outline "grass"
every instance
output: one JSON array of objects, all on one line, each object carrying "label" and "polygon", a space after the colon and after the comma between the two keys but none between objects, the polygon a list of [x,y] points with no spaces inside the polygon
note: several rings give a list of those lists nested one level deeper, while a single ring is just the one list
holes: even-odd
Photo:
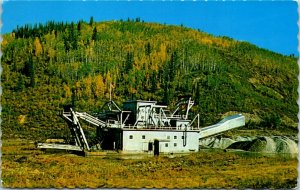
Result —
[{"label": "grass", "polygon": [[122,156],[107,156],[109,155],[83,157],[63,152],[58,152],[54,153],[44,152],[35,149],[34,142],[30,141],[15,139],[11,140],[3,140],[2,155],[2,186],[8,188],[120,188],[124,187],[131,188],[291,188],[296,186],[297,172],[297,158],[278,156],[267,157],[267,156],[218,151],[203,151],[183,156],[179,156],[172,158],[162,156],[156,157],[150,157],[142,159],[122,159]]}]

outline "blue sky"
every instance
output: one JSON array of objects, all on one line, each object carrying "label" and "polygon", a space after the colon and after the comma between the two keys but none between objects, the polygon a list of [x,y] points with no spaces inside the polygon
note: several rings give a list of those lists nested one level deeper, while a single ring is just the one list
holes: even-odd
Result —
[{"label": "blue sky", "polygon": [[21,26],[25,24],[44,23],[50,20],[61,21],[73,21],[84,20],[88,21],[92,15],[95,21],[100,21],[115,20],[139,17],[146,22],[154,22],[178,25],[182,24],[185,26],[203,31],[218,36],[227,36],[238,40],[247,41],[261,47],[286,55],[292,54],[299,55],[297,50],[298,44],[297,35],[298,31],[297,20],[298,20],[297,7],[297,2],[293,1],[256,1],[220,2],[164,1],[145,1],[147,2],[133,1],[130,2],[124,1],[113,2],[109,1],[100,2],[102,1],[6,1],[2,4],[3,10],[2,17],[3,25],[1,31],[3,33],[11,32],[17,25]]}]

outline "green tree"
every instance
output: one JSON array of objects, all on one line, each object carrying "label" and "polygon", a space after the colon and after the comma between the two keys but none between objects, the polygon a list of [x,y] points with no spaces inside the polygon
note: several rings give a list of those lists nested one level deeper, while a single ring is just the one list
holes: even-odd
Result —
[{"label": "green tree", "polygon": [[98,28],[94,27],[92,38],[92,40],[96,41],[97,39],[97,29]]},{"label": "green tree", "polygon": [[89,25],[92,26],[93,26],[94,22],[94,19],[92,15],[90,18]]},{"label": "green tree", "polygon": [[35,87],[35,69],[33,61],[31,55],[28,60],[28,61],[25,62],[25,75],[30,78],[30,82],[29,86],[31,87]]},{"label": "green tree", "polygon": [[80,31],[81,29],[81,22],[83,21],[78,21],[77,26],[77,30]]},{"label": "green tree", "polygon": [[18,81],[16,88],[16,91],[20,92],[24,90],[25,86],[25,82],[23,77],[24,76],[20,75],[19,74]]},{"label": "green tree", "polygon": [[134,56],[132,52],[128,52],[126,57],[125,66],[125,73],[129,73],[129,71],[133,68],[134,62]]},{"label": "green tree", "polygon": [[145,46],[145,52],[146,56],[150,57],[151,53],[151,46],[149,41]]}]

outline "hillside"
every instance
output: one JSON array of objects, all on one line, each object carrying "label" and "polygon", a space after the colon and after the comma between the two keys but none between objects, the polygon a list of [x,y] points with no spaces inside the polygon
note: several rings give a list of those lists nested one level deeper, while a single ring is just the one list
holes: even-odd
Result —
[{"label": "hillside", "polygon": [[221,117],[230,113],[241,112],[247,116],[247,126],[243,129],[254,129],[273,130],[288,134],[297,132],[297,118],[298,108],[297,104],[298,70],[297,59],[259,48],[247,42],[241,42],[225,37],[216,37],[206,33],[181,26],[164,25],[155,23],[146,23],[139,20],[96,22],[91,18],[89,23],[81,21],[77,23],[58,23],[50,22],[33,26],[28,25],[16,28],[13,32],[3,36],[1,65],[3,69],[2,80],[3,93],[2,98],[2,132],[4,137],[25,137],[31,139],[50,137],[60,137],[66,134],[67,127],[63,120],[58,116],[58,112],[68,105],[73,106],[77,110],[95,113],[109,98],[109,86],[113,84],[113,99],[121,105],[122,100],[137,99],[156,100],[172,106],[181,95],[191,95],[195,102],[193,113],[200,113],[201,127],[217,122]]}]

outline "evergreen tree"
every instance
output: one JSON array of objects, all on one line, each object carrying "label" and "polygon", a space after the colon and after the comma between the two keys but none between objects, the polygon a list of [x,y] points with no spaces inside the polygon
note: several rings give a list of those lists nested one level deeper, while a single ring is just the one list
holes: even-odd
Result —
[{"label": "evergreen tree", "polygon": [[178,60],[177,53],[175,50],[171,55],[171,59],[168,65],[169,66],[168,69],[170,82],[172,82],[175,77],[175,75],[176,71],[175,73],[178,64]]},{"label": "evergreen tree", "polygon": [[20,76],[19,74],[18,81],[16,88],[16,91],[20,92],[24,90],[23,89],[25,88],[25,82],[21,74]]},{"label": "evergreen tree", "polygon": [[35,87],[35,71],[34,64],[32,58],[32,56],[30,56],[28,61],[26,62],[25,63],[25,75],[30,78],[30,82],[29,86],[31,87]]},{"label": "evergreen tree", "polygon": [[154,94],[157,90],[157,84],[159,81],[157,79],[157,73],[154,71],[150,78],[151,86],[151,93],[153,93]]},{"label": "evergreen tree", "polygon": [[78,31],[82,30],[81,29],[81,21],[78,21],[77,28]]},{"label": "evergreen tree", "polygon": [[94,22],[94,19],[92,15],[90,18],[89,25],[92,26],[93,26]]},{"label": "evergreen tree", "polygon": [[134,63],[133,59],[134,61],[134,57],[132,52],[128,52],[126,57],[125,66],[125,73],[129,73],[129,72],[133,67]]},{"label": "evergreen tree", "polygon": [[150,57],[151,53],[151,49],[150,42],[148,42],[145,46],[145,52],[146,56]]},{"label": "evergreen tree", "polygon": [[92,40],[96,41],[97,39],[97,28],[95,26],[93,30]]},{"label": "evergreen tree", "polygon": [[72,108],[75,108],[76,106],[76,96],[77,96],[76,92],[76,88],[74,87],[72,87],[71,90],[72,94],[71,97],[71,104]]},{"label": "evergreen tree", "polygon": [[74,27],[74,23],[72,22],[71,24],[69,36],[69,41],[71,44],[72,49],[76,50],[77,48],[77,43],[78,39],[77,32]]}]

